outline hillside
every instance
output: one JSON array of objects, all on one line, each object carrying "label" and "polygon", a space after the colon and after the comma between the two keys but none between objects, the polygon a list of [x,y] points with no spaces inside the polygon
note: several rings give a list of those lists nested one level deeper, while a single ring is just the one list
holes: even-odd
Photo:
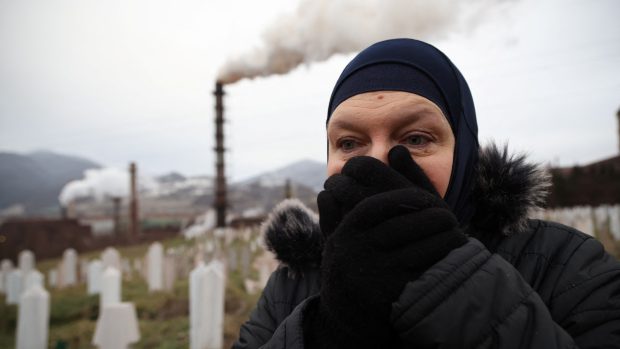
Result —
[{"label": "hillside", "polygon": [[58,210],[58,196],[63,186],[70,181],[81,178],[85,170],[100,167],[96,162],[77,157],[57,154],[49,152],[36,152],[28,154],[20,154],[5,152],[0,152],[0,209],[16,204],[24,205],[27,213],[42,213]]}]

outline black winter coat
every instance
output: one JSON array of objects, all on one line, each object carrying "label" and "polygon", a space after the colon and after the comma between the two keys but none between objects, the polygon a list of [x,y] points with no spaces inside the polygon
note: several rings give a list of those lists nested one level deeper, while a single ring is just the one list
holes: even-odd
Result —
[{"label": "black winter coat", "polygon": [[[468,229],[470,241],[451,253],[424,273],[419,279],[410,281],[392,306],[391,322],[405,347],[426,348],[620,348],[620,262],[605,253],[601,244],[591,237],[572,228],[555,223],[526,219],[527,211],[544,199],[545,177],[535,167],[524,163],[522,157],[510,158],[506,153],[491,147],[481,153],[477,190],[478,210]],[[272,275],[251,317],[240,329],[240,337],[232,348],[304,348],[303,316],[306,310],[317,305],[320,283],[318,267],[321,249],[321,236],[312,213],[294,204],[277,207],[266,226],[266,242],[283,264]]]}]

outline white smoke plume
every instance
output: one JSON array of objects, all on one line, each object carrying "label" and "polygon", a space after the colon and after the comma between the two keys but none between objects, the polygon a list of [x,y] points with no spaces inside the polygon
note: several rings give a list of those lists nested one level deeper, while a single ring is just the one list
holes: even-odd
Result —
[{"label": "white smoke plume", "polygon": [[334,54],[345,54],[358,51],[377,41],[399,37],[408,37],[426,40],[442,38],[453,32],[458,32],[472,29],[493,11],[499,10],[510,1],[502,0],[474,0],[466,1],[444,0],[302,0],[294,13],[282,16],[264,31],[262,37],[262,45],[228,60],[218,73],[218,81],[225,84],[233,83],[241,79],[287,73],[299,65],[326,60]]},{"label": "white smoke plume", "polygon": [[[128,197],[130,190],[130,175],[128,171],[109,167],[111,168],[93,169],[89,169],[84,172],[84,178],[70,182],[64,186],[59,196],[59,200],[62,206],[66,206],[75,199],[80,198],[94,198],[99,201],[103,200],[109,197]],[[153,182],[150,178],[143,177],[138,178],[139,187],[151,186]]]}]

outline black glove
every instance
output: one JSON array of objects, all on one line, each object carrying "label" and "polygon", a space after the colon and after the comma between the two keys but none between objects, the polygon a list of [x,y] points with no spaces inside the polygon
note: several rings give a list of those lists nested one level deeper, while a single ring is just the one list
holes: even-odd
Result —
[{"label": "black glove", "polygon": [[392,303],[397,300],[405,284],[418,278],[423,272],[442,258],[451,250],[466,243],[466,238],[458,228],[458,222],[422,171],[412,159],[405,147],[394,147],[388,155],[391,168],[371,157],[355,157],[345,164],[341,174],[330,177],[318,197],[321,227],[327,237],[321,266],[322,282],[319,305],[314,312],[310,312],[304,325],[310,327],[306,340],[310,347],[341,347],[374,348],[385,347],[396,338],[390,327],[389,318]]}]

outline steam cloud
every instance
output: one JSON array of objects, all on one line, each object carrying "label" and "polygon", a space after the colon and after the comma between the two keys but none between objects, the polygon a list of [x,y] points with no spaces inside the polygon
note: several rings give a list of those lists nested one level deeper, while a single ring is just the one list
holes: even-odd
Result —
[{"label": "steam cloud", "polygon": [[[115,168],[105,168],[101,169],[92,169],[84,171],[84,178],[70,182],[64,186],[59,196],[60,205],[66,206],[72,201],[77,198],[92,197],[99,201],[109,197],[129,197],[130,176],[128,171]],[[141,176],[138,181],[139,187],[152,186],[152,179]]]},{"label": "steam cloud", "polygon": [[281,17],[266,29],[262,36],[263,44],[241,55],[229,59],[219,72],[218,81],[228,85],[241,79],[287,73],[299,65],[326,60],[334,54],[345,54],[358,51],[375,42],[389,38],[402,37],[410,37],[426,40],[442,38],[453,32],[473,29],[482,19],[509,1],[503,0],[473,0],[467,1],[441,0],[301,0],[300,5],[294,13]]}]

